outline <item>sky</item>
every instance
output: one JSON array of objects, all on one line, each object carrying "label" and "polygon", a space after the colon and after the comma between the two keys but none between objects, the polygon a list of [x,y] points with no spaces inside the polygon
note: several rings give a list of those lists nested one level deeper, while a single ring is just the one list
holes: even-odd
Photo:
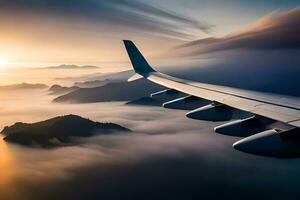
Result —
[{"label": "sky", "polygon": [[271,13],[285,11],[296,7],[300,4],[300,0],[282,1],[278,0],[262,1],[242,1],[228,0],[224,1],[192,0],[185,1],[171,0],[160,1],[156,0],[141,1],[133,0],[113,0],[109,1],[93,0],[13,0],[0,0],[0,66],[12,65],[31,66],[43,63],[76,63],[80,64],[122,62],[127,61],[127,56],[122,44],[121,39],[130,39],[136,42],[147,56],[154,57],[175,47],[192,41],[210,37],[222,37],[242,30],[261,18]]}]

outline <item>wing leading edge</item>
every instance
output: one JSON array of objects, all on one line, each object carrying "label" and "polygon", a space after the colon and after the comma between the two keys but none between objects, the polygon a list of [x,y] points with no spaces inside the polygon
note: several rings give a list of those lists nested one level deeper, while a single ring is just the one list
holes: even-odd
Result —
[{"label": "wing leading edge", "polygon": [[[289,97],[272,95],[228,87],[202,83],[176,78],[159,72],[152,68],[141,53],[137,48],[132,41],[127,40],[123,41],[125,46],[133,67],[135,71],[138,75],[156,83],[188,95],[211,101],[211,104],[197,109],[187,113],[187,116],[194,116],[195,119],[219,119],[214,117],[215,115],[222,116],[227,113],[236,113],[236,109],[237,109],[245,114],[238,115],[240,119],[246,119],[242,122],[236,123],[234,127],[232,124],[227,125],[233,130],[237,130],[243,131],[245,130],[239,126],[245,127],[245,123],[248,124],[253,122],[252,116],[261,124],[263,123],[265,128],[269,128],[274,132],[265,134],[259,138],[255,137],[244,139],[234,144],[234,148],[245,152],[252,153],[251,148],[255,147],[254,143],[262,143],[262,141],[267,142],[268,146],[274,147],[268,143],[271,135],[293,135],[292,142],[297,141],[295,135],[298,136],[298,129],[300,126],[300,108],[299,99]],[[289,157],[290,153],[286,156],[286,152],[279,155],[267,154],[274,157]],[[264,152],[270,151],[262,149],[263,153],[255,152],[255,154],[266,155]],[[300,155],[300,138],[299,140],[299,157]],[[269,123],[266,119],[270,119],[273,123]],[[288,137],[287,141],[289,142],[292,137]],[[293,156],[296,151],[293,149]],[[269,124],[265,125],[266,120]],[[215,122],[219,120],[211,120]],[[214,116],[210,118],[209,116]],[[291,134],[289,133],[293,130]],[[250,151],[249,146],[251,146]]]}]

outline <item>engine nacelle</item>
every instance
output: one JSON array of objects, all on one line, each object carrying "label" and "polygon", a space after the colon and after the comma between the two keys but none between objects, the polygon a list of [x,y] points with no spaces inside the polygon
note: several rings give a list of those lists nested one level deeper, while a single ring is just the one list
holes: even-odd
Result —
[{"label": "engine nacelle", "polygon": [[262,132],[245,138],[233,144],[234,148],[240,151],[253,154],[272,157],[283,158],[287,158],[300,157],[300,132],[298,128],[294,128],[287,130],[281,130],[273,129]]},{"label": "engine nacelle", "polygon": [[171,109],[191,110],[195,109],[196,108],[201,107],[203,106],[211,103],[211,101],[204,99],[193,96],[186,96],[184,97],[183,97],[169,101],[163,104],[163,107]]},{"label": "engine nacelle", "polygon": [[215,127],[215,132],[226,135],[241,137],[247,137],[254,134],[261,132],[267,129],[269,125],[273,123],[274,121],[272,120],[256,116],[252,116],[244,119],[239,119],[222,125]]},{"label": "engine nacelle", "polygon": [[229,106],[222,104],[214,102],[210,104],[191,111],[186,114],[186,117],[193,119],[211,121],[226,121],[231,119],[233,114],[232,110]]}]

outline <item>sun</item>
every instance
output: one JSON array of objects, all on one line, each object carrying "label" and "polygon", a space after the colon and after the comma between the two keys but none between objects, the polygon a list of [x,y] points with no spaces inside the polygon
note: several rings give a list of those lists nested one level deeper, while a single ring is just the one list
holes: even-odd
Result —
[{"label": "sun", "polygon": [[9,63],[8,60],[2,57],[0,57],[0,68],[6,68],[7,67]]}]

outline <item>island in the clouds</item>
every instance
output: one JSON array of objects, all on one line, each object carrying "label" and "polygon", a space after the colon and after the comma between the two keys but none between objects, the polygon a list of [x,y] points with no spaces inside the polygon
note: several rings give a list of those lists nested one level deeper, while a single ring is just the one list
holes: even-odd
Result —
[{"label": "island in the clouds", "polygon": [[48,86],[44,84],[36,83],[37,84],[25,83],[22,83],[18,84],[6,85],[0,86],[0,91],[3,90],[17,90],[34,89],[43,89],[48,88]]},{"label": "island in the clouds", "polygon": [[94,69],[99,68],[99,67],[91,65],[82,65],[66,64],[62,64],[57,66],[51,66],[43,68],[46,69]]},{"label": "island in the clouds", "polygon": [[124,132],[129,132],[131,130],[117,124],[111,123],[105,123],[95,122],[91,120],[75,115],[66,115],[52,118],[47,120],[34,123],[26,123],[18,122],[11,126],[7,126],[1,131],[5,135],[4,140],[8,142],[11,142],[28,146],[51,147],[55,147],[72,142],[70,137],[87,137],[100,134],[108,134]]},{"label": "island in the clouds", "polygon": [[62,95],[54,99],[54,102],[65,103],[91,103],[96,102],[119,101],[129,101],[143,97],[148,95],[154,92],[164,89],[164,87],[160,86],[149,81],[145,79],[135,80],[137,81],[127,82],[117,82],[109,83],[105,85],[100,87],[90,88],[81,88],[79,89],[64,95]]},{"label": "island in the clouds", "polygon": [[67,87],[58,85],[59,84],[54,84],[56,85],[52,85],[49,89],[50,95],[60,95],[68,93],[76,90],[80,88],[76,86]]}]

